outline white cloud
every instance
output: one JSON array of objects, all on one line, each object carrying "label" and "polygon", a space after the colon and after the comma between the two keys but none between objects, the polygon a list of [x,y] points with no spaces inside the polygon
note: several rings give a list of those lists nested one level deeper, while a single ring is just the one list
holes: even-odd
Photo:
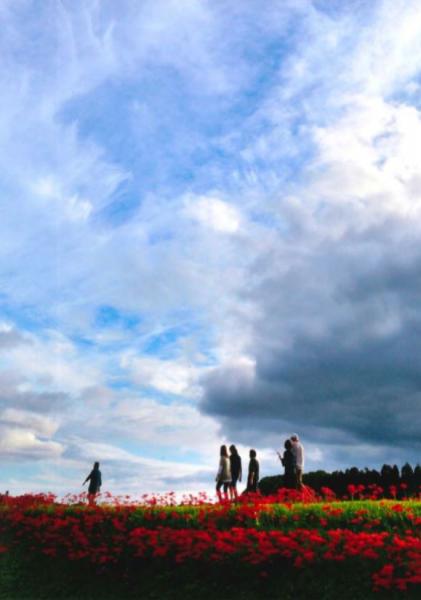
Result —
[{"label": "white cloud", "polygon": [[34,183],[34,190],[35,194],[52,202],[52,203],[61,204],[60,209],[67,218],[72,221],[86,221],[89,217],[93,209],[92,205],[89,201],[79,198],[77,194],[67,197],[63,193],[58,182],[51,177],[43,177]]},{"label": "white cloud", "polygon": [[12,426],[15,428],[30,429],[35,434],[44,437],[52,437],[58,428],[58,421],[44,415],[40,415],[35,412],[10,408],[0,411],[0,424]]},{"label": "white cloud", "polygon": [[186,213],[202,225],[218,232],[230,234],[236,233],[239,230],[241,221],[238,209],[215,197],[189,197],[186,201]]},{"label": "white cloud", "polygon": [[207,460],[212,458],[219,443],[219,425],[215,420],[200,413],[196,406],[187,404],[180,401],[169,404],[163,404],[147,398],[128,397],[115,403],[109,416],[103,423],[97,425],[98,429],[102,428],[115,437],[122,439],[126,436],[134,441],[160,448],[165,455],[171,455],[171,448],[177,448],[177,452],[200,454]]},{"label": "white cloud", "polygon": [[75,394],[79,393],[84,389],[102,381],[103,377],[100,370],[96,365],[86,361],[79,353],[77,347],[67,338],[58,332],[48,331],[41,336],[26,333],[25,338],[28,343],[18,345],[3,352],[1,362],[3,369],[17,373],[22,379],[21,383],[29,382],[33,391],[66,391],[66,393]]},{"label": "white cloud", "polygon": [[[412,218],[421,210],[418,196],[412,193],[413,186],[419,186],[419,175],[421,167],[420,151],[421,115],[414,107],[396,103],[389,103],[378,97],[351,97],[344,117],[329,127],[316,129],[315,136],[319,151],[315,169],[324,167],[324,173],[316,178],[326,183],[324,187],[317,185],[314,193],[337,202],[352,200],[363,201],[368,216],[370,211],[379,214],[379,209],[387,216],[393,215]],[[339,177],[343,179],[340,194],[337,186]]]},{"label": "white cloud", "polygon": [[0,438],[0,454],[3,460],[9,459],[34,460],[58,458],[61,454],[63,450],[62,445],[54,441],[39,439],[33,432],[19,428],[5,428],[0,424],[1,435]]},{"label": "white cloud", "polygon": [[197,384],[200,368],[182,359],[170,360],[171,359],[164,360],[154,357],[126,355],[122,357],[121,363],[122,367],[128,369],[134,382],[139,385],[152,387],[164,392],[192,397],[197,396],[199,390]]}]

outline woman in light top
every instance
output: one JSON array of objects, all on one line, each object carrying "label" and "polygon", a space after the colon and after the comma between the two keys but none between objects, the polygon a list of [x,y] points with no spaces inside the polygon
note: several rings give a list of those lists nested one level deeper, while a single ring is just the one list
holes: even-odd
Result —
[{"label": "woman in light top", "polygon": [[232,477],[230,488],[230,494],[231,500],[238,500],[237,482],[242,480],[242,462],[235,445],[231,445],[229,449],[230,450],[230,454],[229,458],[230,462],[231,477]]},{"label": "woman in light top", "polygon": [[228,491],[230,487],[232,479],[231,475],[230,462],[226,445],[222,445],[220,449],[220,457],[219,466],[216,478],[216,490],[219,502],[222,502],[223,498],[222,499],[221,488],[223,488],[224,500],[228,500]]}]

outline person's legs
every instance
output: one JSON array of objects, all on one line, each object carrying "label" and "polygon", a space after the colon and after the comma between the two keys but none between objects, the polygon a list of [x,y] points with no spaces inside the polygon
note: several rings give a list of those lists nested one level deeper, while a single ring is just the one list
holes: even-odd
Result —
[{"label": "person's legs", "polygon": [[225,501],[228,501],[229,497],[228,496],[228,492],[231,488],[230,482],[224,482],[223,487],[224,497]]},{"label": "person's legs", "polygon": [[286,488],[290,488],[291,486],[291,477],[289,473],[285,472],[284,476],[283,477],[283,486]]},{"label": "person's legs", "polygon": [[216,491],[218,498],[219,502],[222,502],[222,496],[221,491],[220,491],[223,484],[223,482],[219,480],[218,479],[216,487]]},{"label": "person's legs", "polygon": [[299,490],[301,491],[303,487],[302,474],[302,469],[297,468],[296,471],[296,484],[297,490]]},{"label": "person's legs", "polygon": [[232,481],[229,485],[228,483],[228,495],[230,500],[233,500],[234,498],[234,487]]}]

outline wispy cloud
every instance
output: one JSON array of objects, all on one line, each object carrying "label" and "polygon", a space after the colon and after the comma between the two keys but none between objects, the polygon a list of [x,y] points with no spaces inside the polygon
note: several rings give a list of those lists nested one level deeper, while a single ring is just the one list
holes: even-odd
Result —
[{"label": "wispy cloud", "polygon": [[3,443],[0,452],[17,471],[6,470],[3,481],[17,485],[20,471],[37,458],[32,481],[35,487],[55,478],[55,489],[66,488],[59,469],[66,467],[76,483],[78,470],[103,453],[115,486],[135,488],[130,465],[136,465],[145,484],[162,490],[171,471],[179,485],[200,486],[213,468],[212,452],[227,438],[260,448],[268,472],[280,468],[270,457],[290,429],[302,431],[314,465],[417,458],[418,336],[420,193],[421,119],[419,109],[421,17],[420,3],[383,0],[370,3],[293,2],[241,3],[160,1],[104,3],[92,2],[2,2],[0,137],[4,151],[0,158],[0,356],[0,419]]}]

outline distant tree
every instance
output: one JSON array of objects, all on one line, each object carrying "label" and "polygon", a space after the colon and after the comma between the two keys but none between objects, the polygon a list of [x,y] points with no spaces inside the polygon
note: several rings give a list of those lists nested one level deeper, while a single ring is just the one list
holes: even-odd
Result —
[{"label": "distant tree", "polygon": [[412,482],[414,471],[412,467],[409,463],[405,463],[402,468],[401,471],[401,477],[402,481],[408,484],[408,483]]},{"label": "distant tree", "polygon": [[381,475],[382,481],[386,481],[391,482],[392,478],[392,468],[390,465],[384,464],[383,465],[381,469]]},{"label": "distant tree", "polygon": [[396,486],[399,482],[400,477],[399,476],[399,470],[396,465],[392,466],[384,464],[381,469],[381,485],[386,491],[390,489],[391,486]]},{"label": "distant tree", "polygon": [[413,483],[414,489],[418,491],[421,487],[421,465],[417,464],[414,470]]},{"label": "distant tree", "polygon": [[393,484],[397,485],[399,483],[400,479],[400,472],[398,467],[395,463],[392,468],[392,474]]}]

